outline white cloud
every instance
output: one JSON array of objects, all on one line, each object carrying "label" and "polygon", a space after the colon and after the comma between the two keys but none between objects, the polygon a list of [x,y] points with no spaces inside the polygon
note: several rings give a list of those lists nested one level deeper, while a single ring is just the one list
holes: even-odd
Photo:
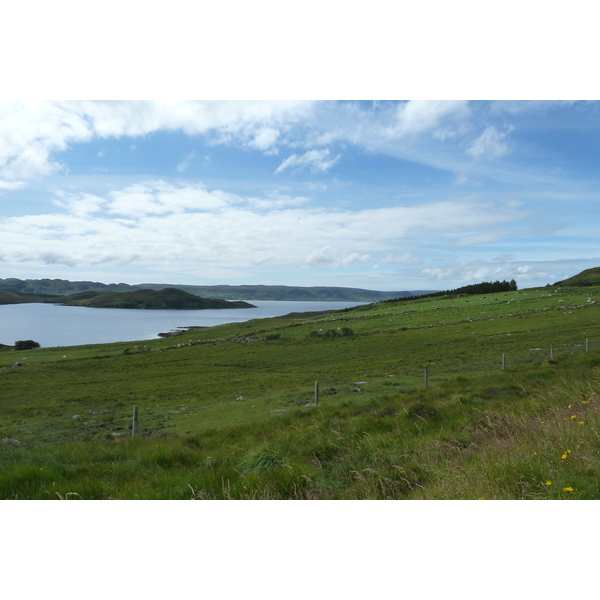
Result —
[{"label": "white cloud", "polygon": [[410,253],[406,252],[400,255],[388,254],[382,261],[383,264],[398,264],[404,266],[413,266],[423,264],[423,260],[414,256]]},{"label": "white cloud", "polygon": [[51,160],[51,153],[65,149],[72,141],[88,141],[92,136],[89,126],[81,116],[58,103],[42,102],[1,102],[0,107],[0,176],[9,181],[16,181],[50,174],[62,168],[61,163]]},{"label": "white cloud", "polygon": [[[463,119],[469,116],[468,102],[462,101],[435,101],[413,100],[397,106],[397,122],[393,130],[394,134],[402,136],[414,134],[438,128],[441,122],[454,118]],[[452,131],[445,127],[436,132],[437,136],[444,139],[453,135]]]},{"label": "white cloud", "polygon": [[160,130],[182,131],[189,135],[208,134],[212,132],[226,140],[239,140],[252,147],[263,150],[270,149],[279,137],[278,124],[293,123],[307,115],[312,109],[313,103],[288,101],[254,102],[146,101],[77,101],[55,102],[13,102],[0,102],[0,178],[11,182],[49,175],[65,167],[52,156],[57,152],[66,150],[70,144],[88,141],[95,137],[141,136]]},{"label": "white cloud", "polygon": [[189,166],[196,156],[196,153],[193,151],[185,156],[183,160],[177,165],[177,171],[180,172],[184,172]]},{"label": "white cloud", "polygon": [[309,167],[317,171],[326,172],[340,160],[340,155],[330,159],[330,152],[327,148],[323,150],[311,150],[300,156],[294,154],[285,159],[275,171],[276,174],[288,168],[296,168],[301,169],[305,167]]},{"label": "white cloud", "polygon": [[8,181],[0,180],[0,190],[4,189],[7,190],[16,190],[25,187],[25,183],[21,181]]},{"label": "white cloud", "polygon": [[70,194],[60,191],[56,193],[54,204],[65,209],[71,214],[75,216],[84,218],[92,214],[102,210],[106,202],[104,199],[94,195],[85,193],[81,194]]},{"label": "white cloud", "polygon": [[504,141],[511,129],[504,132],[499,132],[494,126],[488,126],[483,132],[480,137],[474,141],[467,151],[467,153],[477,159],[496,159],[508,154],[510,150],[508,146]]},{"label": "white cloud", "polygon": [[101,264],[131,264],[141,268],[202,270],[205,266],[221,271],[247,269],[259,265],[297,270],[306,266],[343,269],[372,261],[408,266],[417,264],[418,260],[407,252],[400,255],[392,254],[399,243],[418,235],[435,239],[447,247],[471,230],[495,231],[499,225],[519,220],[524,213],[498,204],[481,205],[464,199],[411,206],[365,209],[355,211],[313,208],[307,198],[282,195],[259,197],[245,197],[219,190],[210,190],[201,184],[170,184],[160,180],[140,182],[102,195],[58,193],[54,202],[63,212],[0,219],[0,253],[9,261],[40,265],[51,259],[54,263],[82,267]]},{"label": "white cloud", "polygon": [[179,213],[187,211],[208,211],[222,208],[228,205],[236,197],[219,190],[209,191],[201,184],[178,187],[162,181],[150,181],[132,185],[122,190],[110,192],[107,207],[109,213],[138,218],[148,215],[163,215],[171,213]]},{"label": "white cloud", "polygon": [[597,265],[599,258],[594,259],[560,260],[553,261],[545,260],[533,260],[513,262],[505,262],[501,264],[490,263],[482,260],[464,260],[438,267],[429,267],[421,270],[421,272],[429,282],[446,282],[438,287],[453,288],[462,286],[471,283],[477,283],[483,281],[508,280],[515,279],[519,288],[541,286],[561,280],[585,269]]},{"label": "white cloud", "polygon": [[347,254],[327,245],[319,248],[311,252],[307,257],[303,265],[305,267],[325,267],[333,269],[341,269],[348,268],[354,265],[367,262],[371,257],[367,254],[361,254],[354,252]]},{"label": "white cloud", "polygon": [[273,194],[272,196],[266,199],[256,198],[246,198],[245,200],[251,208],[259,210],[268,210],[299,207],[307,204],[311,201],[309,198],[300,196],[296,197],[292,197],[284,194]]},{"label": "white cloud", "polygon": [[248,145],[254,148],[265,151],[270,149],[276,142],[280,135],[279,130],[272,127],[262,127],[255,133],[253,138]]}]

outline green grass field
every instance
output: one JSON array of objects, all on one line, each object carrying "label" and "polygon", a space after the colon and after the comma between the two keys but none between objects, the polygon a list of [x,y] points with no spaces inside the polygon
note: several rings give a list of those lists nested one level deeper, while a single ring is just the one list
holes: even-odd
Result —
[{"label": "green grass field", "polygon": [[[494,294],[377,303],[330,313],[306,313],[191,330],[170,338],[140,342],[0,352],[0,498],[162,499],[283,498],[312,499],[408,498],[412,499],[599,498],[600,364],[600,288],[549,287]],[[139,406],[138,436],[131,440],[133,405]],[[319,403],[315,406],[315,382],[319,382]]]}]

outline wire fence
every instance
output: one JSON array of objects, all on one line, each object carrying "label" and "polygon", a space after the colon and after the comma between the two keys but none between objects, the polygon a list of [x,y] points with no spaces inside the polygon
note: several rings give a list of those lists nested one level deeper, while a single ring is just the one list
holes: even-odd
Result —
[{"label": "wire fence", "polygon": [[190,433],[210,426],[220,418],[220,423],[245,423],[254,419],[261,419],[272,413],[281,413],[310,408],[320,404],[349,400],[427,388],[461,375],[477,375],[552,361],[564,356],[600,350],[600,340],[586,338],[574,342],[534,348],[518,353],[507,353],[473,362],[446,365],[429,362],[420,370],[408,369],[386,374],[381,373],[349,381],[318,381],[314,387],[296,387],[257,396],[230,398],[205,404],[178,406],[141,406],[133,416],[131,410],[106,410],[103,414],[90,411],[86,414],[47,420],[0,426],[0,446],[28,446],[46,444],[56,444],[73,441],[116,440],[134,436],[142,437],[171,435],[185,430],[187,421]]}]

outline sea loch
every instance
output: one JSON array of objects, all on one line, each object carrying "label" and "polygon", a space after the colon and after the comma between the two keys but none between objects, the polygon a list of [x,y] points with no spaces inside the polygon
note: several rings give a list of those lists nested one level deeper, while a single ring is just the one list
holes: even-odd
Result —
[{"label": "sea loch", "polygon": [[34,339],[43,347],[49,347],[145,340],[157,338],[159,333],[172,331],[180,327],[199,326],[212,326],[227,323],[279,316],[295,312],[321,311],[347,308],[361,304],[356,302],[313,302],[277,301],[251,301],[257,308],[245,309],[164,310],[109,309],[65,306],[37,303],[4,305],[0,306],[0,343],[11,346],[18,340]]}]

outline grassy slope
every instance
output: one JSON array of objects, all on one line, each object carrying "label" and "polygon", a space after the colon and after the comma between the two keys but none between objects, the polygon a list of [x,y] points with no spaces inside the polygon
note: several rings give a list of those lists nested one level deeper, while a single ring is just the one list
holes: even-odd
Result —
[{"label": "grassy slope", "polygon": [[[85,498],[255,498],[521,498],[598,497],[599,365],[600,338],[597,334],[600,293],[597,288],[543,289],[483,296],[377,304],[329,314],[299,315],[194,330],[166,340],[30,351],[17,358],[14,352],[0,352],[0,366],[10,366],[18,359],[25,367],[0,370],[0,437],[14,437],[22,442],[1,450],[0,497],[47,498],[74,492]],[[141,439],[113,441],[120,434],[129,435],[131,407],[139,404]],[[315,380],[320,382],[320,407],[311,407]],[[353,336],[324,335],[341,327],[352,328]],[[423,367],[428,366],[431,386],[423,390]],[[508,370],[500,371],[502,353],[506,354]],[[590,338],[590,353],[583,353],[584,338]],[[556,359],[549,363],[549,345],[553,345]]]},{"label": "grassy slope", "polygon": [[600,267],[583,270],[582,272],[572,277],[555,284],[555,286],[561,285],[577,287],[590,286],[600,286]]}]

